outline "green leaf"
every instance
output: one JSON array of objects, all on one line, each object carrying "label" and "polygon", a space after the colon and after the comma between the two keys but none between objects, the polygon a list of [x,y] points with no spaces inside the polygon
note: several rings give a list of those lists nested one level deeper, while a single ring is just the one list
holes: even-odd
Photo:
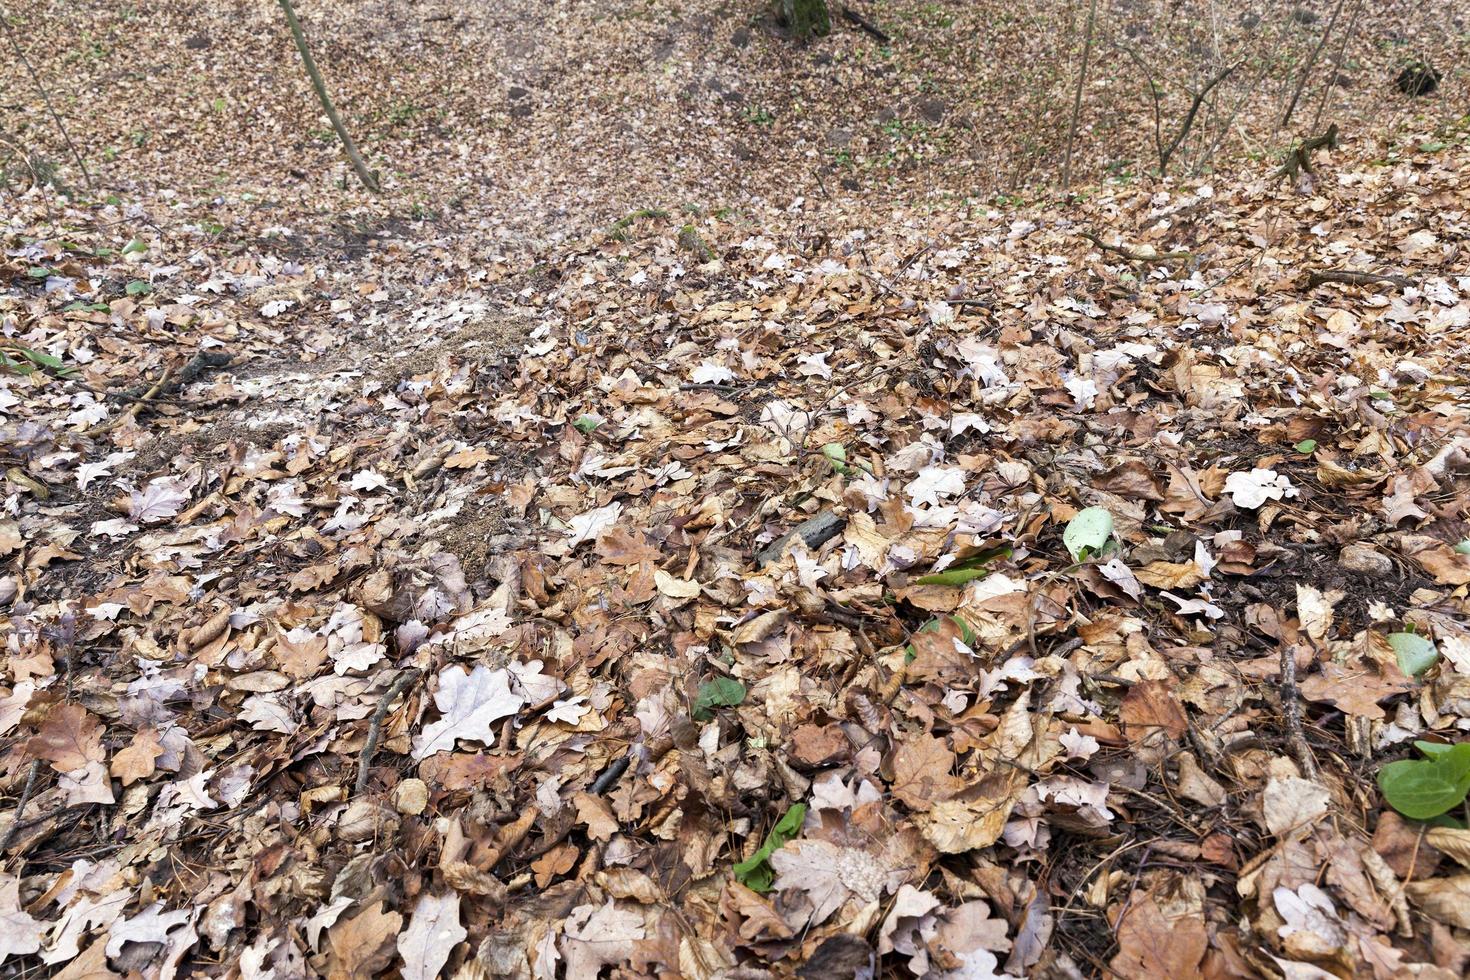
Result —
[{"label": "green leaf", "polygon": [[1425,755],[1431,758],[1435,758],[1450,751],[1455,746],[1442,743],[1432,742],[1421,740],[1415,740],[1414,745]]},{"label": "green leaf", "polygon": [[1461,554],[1470,555],[1470,539],[1465,539],[1455,545],[1453,549],[1456,553]]},{"label": "green leaf", "polygon": [[1305,455],[1310,455],[1317,447],[1317,441],[1314,439],[1306,439],[1294,445],[1294,449],[1299,453]]},{"label": "green leaf", "polygon": [[133,296],[148,293],[152,291],[152,286],[147,282],[139,280],[133,280],[126,285],[125,289],[126,295]]},{"label": "green leaf", "polygon": [[584,434],[588,434],[601,425],[604,420],[598,416],[590,414],[584,414],[573,422],[574,427]]},{"label": "green leaf", "polygon": [[1449,144],[1442,141],[1436,140],[1422,143],[1419,148],[1423,152],[1438,152],[1447,148]]},{"label": "green leaf", "polygon": [[1063,541],[1074,561],[1082,561],[1090,554],[1095,554],[1101,550],[1112,534],[1114,529],[1113,518],[1107,510],[1101,507],[1090,507],[1081,511],[1068,523],[1063,535]]},{"label": "green leaf", "polygon": [[1396,656],[1399,667],[1404,673],[1418,678],[1438,661],[1439,653],[1433,642],[1423,635],[1411,632],[1397,632],[1388,635],[1387,639]]},{"label": "green leaf", "polygon": [[125,255],[146,252],[149,247],[139,239],[134,238],[121,250],[121,254]]},{"label": "green leaf", "polygon": [[98,312],[107,312],[110,308],[106,303],[88,303],[83,300],[78,300],[68,304],[62,308],[62,312],[73,312],[77,311]]},{"label": "green leaf", "polygon": [[1388,764],[1379,771],[1377,782],[1386,800],[1395,810],[1412,819],[1427,820],[1438,816],[1459,805],[1470,791],[1470,743],[1460,743],[1426,760],[1402,760]]},{"label": "green leaf", "polygon": [[988,574],[988,570],[982,567],[974,568],[959,568],[949,569],[942,572],[920,577],[915,580],[916,584],[925,585],[937,585],[957,587],[979,578],[983,578]]},{"label": "green leaf", "polygon": [[[61,359],[52,355],[26,348],[17,346],[9,348],[12,352],[20,354],[24,359],[34,365],[52,370],[59,376],[63,377],[75,372],[76,368],[66,366]],[[11,368],[20,374],[30,374],[35,369],[18,361],[14,361],[0,353],[0,366]]]},{"label": "green leaf", "polygon": [[49,268],[39,267],[33,267],[27,270],[27,275],[32,278],[42,279],[50,275],[51,271]]},{"label": "green leaf", "polygon": [[774,871],[769,862],[771,854],[798,835],[802,826],[807,809],[806,805],[798,803],[789,808],[768,834],[761,847],[745,860],[734,865],[733,871],[737,879],[748,888],[759,893],[770,892],[774,877]]},{"label": "green leaf", "polygon": [[692,715],[695,720],[705,721],[713,718],[712,707],[735,706],[742,703],[746,694],[746,687],[738,681],[730,678],[720,677],[701,685],[693,706]]}]

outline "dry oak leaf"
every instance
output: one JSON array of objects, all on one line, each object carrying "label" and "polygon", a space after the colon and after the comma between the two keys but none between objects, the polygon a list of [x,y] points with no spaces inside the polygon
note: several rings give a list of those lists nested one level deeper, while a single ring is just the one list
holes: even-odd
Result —
[{"label": "dry oak leaf", "polygon": [[1441,584],[1448,585],[1470,584],[1470,555],[1459,554],[1443,541],[1423,535],[1405,535],[1400,540],[1400,549],[1404,555],[1418,563]]},{"label": "dry oak leaf", "polygon": [[145,728],[138,731],[128,745],[115,753],[110,765],[110,771],[112,776],[121,780],[125,787],[141,779],[145,779],[156,771],[156,761],[165,751],[154,728]]},{"label": "dry oak leaf", "polygon": [[1188,723],[1182,706],[1174,693],[1173,682],[1158,680],[1150,680],[1137,683],[1131,687],[1118,712],[1129,740],[1136,743],[1161,730],[1170,738],[1179,738],[1188,730]]},{"label": "dry oak leaf", "polygon": [[1383,719],[1387,715],[1377,702],[1412,688],[1411,682],[1382,677],[1373,670],[1359,666],[1351,667],[1329,662],[1322,665],[1321,672],[1305,679],[1300,686],[1300,694],[1309,701],[1330,703],[1350,714],[1371,719]]},{"label": "dry oak leaf", "polygon": [[457,740],[477,741],[487,746],[493,745],[494,739],[492,724],[502,718],[515,714],[524,704],[524,699],[511,691],[509,670],[501,668],[493,671],[479,664],[469,674],[461,666],[446,667],[439,675],[435,701],[443,717],[438,721],[426,726],[420,736],[414,740],[413,758],[420,761],[437,752],[452,750]]},{"label": "dry oak leaf", "polygon": [[604,798],[580,791],[572,798],[577,811],[577,822],[586,826],[589,838],[599,841],[608,841],[619,831],[619,823],[613,815],[609,804]]},{"label": "dry oak leaf", "polygon": [[0,874],[0,965],[12,956],[25,956],[39,951],[43,934],[51,924],[34,918],[21,907],[19,900],[19,877]]},{"label": "dry oak leaf", "polygon": [[397,949],[404,962],[402,973],[403,980],[435,980],[441,973],[454,947],[467,937],[467,932],[460,923],[460,896],[451,891],[437,897],[426,891],[421,894],[414,908],[409,925],[397,939]]},{"label": "dry oak leaf", "polygon": [[1109,962],[1112,969],[1124,980],[1149,980],[1198,976],[1208,942],[1204,923],[1201,917],[1191,914],[1168,918],[1151,895],[1128,905],[1117,928],[1118,954]]},{"label": "dry oak leaf", "polygon": [[978,786],[972,799],[949,799],[936,803],[926,812],[917,815],[915,819],[923,836],[942,853],[957,854],[989,846],[999,839],[1015,806],[1026,790],[1027,780],[1019,770],[1009,769],[986,778]]},{"label": "dry oak leaf", "polygon": [[565,934],[560,945],[566,959],[566,980],[596,980],[603,965],[625,963],[630,959],[636,942],[645,938],[647,933],[645,917],[634,909],[619,907],[613,900],[601,906],[586,904],[573,909],[566,921]]},{"label": "dry oak leaf", "polygon": [[51,709],[36,735],[29,740],[28,749],[33,756],[46,760],[59,772],[68,772],[80,769],[93,762],[102,762],[106,757],[101,742],[102,730],[97,718],[80,705],[70,704],[58,704]]},{"label": "dry oak leaf", "polygon": [[328,980],[356,980],[381,974],[393,957],[393,941],[397,936],[403,919],[397,912],[383,913],[381,901],[377,901],[352,918],[339,921],[328,930],[328,944],[331,958],[328,970]]},{"label": "dry oak leaf", "polygon": [[851,747],[851,743],[841,728],[835,724],[823,726],[812,724],[803,724],[794,731],[792,737],[792,757],[797,761],[809,766],[820,766],[825,765],[848,753]]},{"label": "dry oak leaf", "polygon": [[896,748],[893,758],[893,778],[891,786],[893,794],[915,811],[927,810],[934,804],[950,798],[963,786],[963,782],[951,774],[956,758],[944,740],[926,733],[906,740]]},{"label": "dry oak leaf", "polygon": [[1155,561],[1133,571],[1134,577],[1145,584],[1159,589],[1191,589],[1208,578],[1194,562],[1178,563]]},{"label": "dry oak leaf", "polygon": [[796,840],[775,851],[769,859],[777,874],[773,886],[776,891],[803,893],[813,906],[809,924],[817,926],[853,898],[864,905],[877,900],[889,882],[892,872],[866,851],[855,848],[845,848],[823,840]]},{"label": "dry oak leaf", "polygon": [[1448,925],[1463,929],[1470,929],[1470,874],[1450,877],[1415,881],[1405,884],[1404,889],[1408,899],[1431,917]]}]

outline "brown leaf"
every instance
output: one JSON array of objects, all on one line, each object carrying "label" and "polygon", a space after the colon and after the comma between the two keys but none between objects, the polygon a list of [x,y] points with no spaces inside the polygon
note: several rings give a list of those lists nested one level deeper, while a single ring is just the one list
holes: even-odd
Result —
[{"label": "brown leaf", "polygon": [[1160,978],[1183,978],[1199,975],[1199,967],[1207,948],[1207,936],[1202,918],[1192,914],[1182,914],[1171,919],[1164,914],[1150,894],[1129,904],[1117,928],[1118,952],[1110,962],[1112,969],[1125,980],[1156,980]]},{"label": "brown leaf", "polygon": [[1448,925],[1463,929],[1470,929],[1470,874],[1451,877],[1408,882],[1404,887],[1407,898],[1431,917]]},{"label": "brown leaf", "polygon": [[792,736],[792,757],[799,762],[813,767],[825,765],[847,754],[851,748],[851,743],[840,727],[834,724],[823,726],[807,724],[797,727]]},{"label": "brown leaf", "polygon": [[380,974],[394,956],[394,943],[403,919],[397,912],[382,913],[382,902],[378,901],[369,906],[355,917],[337,922],[329,931],[330,963],[328,969],[328,980],[355,980]]},{"label": "brown leaf", "polygon": [[1305,679],[1300,686],[1300,693],[1306,700],[1330,703],[1350,714],[1371,719],[1381,719],[1387,716],[1378,702],[1410,688],[1412,684],[1388,679],[1365,667],[1351,667],[1333,663],[1322,664],[1321,672]]},{"label": "brown leaf", "polygon": [[1470,555],[1457,554],[1447,543],[1431,537],[1416,535],[1406,535],[1399,541],[1402,553],[1419,564],[1441,584],[1452,585],[1470,584]]},{"label": "brown leaf", "polygon": [[156,732],[153,728],[145,728],[138,731],[128,745],[115,753],[110,766],[111,776],[121,779],[123,786],[128,786],[140,779],[146,778],[155,772],[155,760],[165,752]]},{"label": "brown leaf", "polygon": [[101,742],[102,729],[97,719],[78,704],[63,703],[53,706],[37,734],[30,739],[28,746],[30,753],[49,762],[58,772],[70,772],[82,768],[92,762],[101,762],[106,758]]},{"label": "brown leaf", "polygon": [[1379,817],[1372,843],[1374,849],[1394,873],[1401,878],[1422,878],[1432,875],[1438,867],[1442,857],[1441,853],[1426,841],[1425,826],[1419,823],[1410,823],[1394,811],[1385,808]]},{"label": "brown leaf", "polygon": [[1188,728],[1188,722],[1182,707],[1173,691],[1173,684],[1167,681],[1151,680],[1134,684],[1120,706],[1119,715],[1129,739],[1135,744],[1162,730],[1169,738],[1180,738]]},{"label": "brown leaf", "polygon": [[921,811],[929,809],[933,804],[949,798],[964,784],[951,774],[956,758],[943,740],[927,734],[904,740],[894,752],[892,793],[914,810]]},{"label": "brown leaf", "polygon": [[537,887],[544,889],[556,878],[572,869],[575,865],[580,851],[573,845],[564,843],[554,848],[532,862],[531,867],[535,875]]},{"label": "brown leaf", "polygon": [[1163,502],[1166,498],[1158,480],[1146,463],[1135,459],[1126,462],[1102,474],[1094,483],[1097,488],[1132,498]]},{"label": "brown leaf", "polygon": [[1174,563],[1162,561],[1156,561],[1134,570],[1134,575],[1139,581],[1156,588],[1171,590],[1178,589],[1191,589],[1207,579],[1194,562]]}]

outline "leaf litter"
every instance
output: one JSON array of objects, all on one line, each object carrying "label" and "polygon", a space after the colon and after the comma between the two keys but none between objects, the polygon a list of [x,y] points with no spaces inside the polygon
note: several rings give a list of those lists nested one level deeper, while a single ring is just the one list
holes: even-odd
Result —
[{"label": "leaf litter", "polygon": [[[1261,165],[1215,179],[1105,188],[1067,208],[928,207],[692,216],[703,249],[690,250],[681,214],[539,242],[513,234],[479,245],[429,225],[348,239],[326,217],[302,215],[288,234],[248,197],[141,196],[134,204],[80,205],[29,193],[5,219],[0,317],[35,369],[0,377],[8,481],[0,533],[7,654],[0,684],[0,967],[84,975],[403,976],[858,976],[878,963],[910,976],[1462,976],[1468,963],[1464,829],[1449,822],[1464,797],[1467,650],[1470,278],[1464,274],[1464,147],[1385,157],[1348,145],[1304,188],[1279,185]],[[1141,266],[1078,233],[1094,227],[1190,263]],[[1313,271],[1389,267],[1413,284],[1307,283]],[[155,381],[186,373],[201,351],[228,356],[128,414]]]}]

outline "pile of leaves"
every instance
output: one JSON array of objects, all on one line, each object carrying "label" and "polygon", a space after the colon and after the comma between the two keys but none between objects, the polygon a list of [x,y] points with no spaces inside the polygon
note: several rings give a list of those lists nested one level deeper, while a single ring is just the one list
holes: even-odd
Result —
[{"label": "pile of leaves", "polygon": [[0,689],[0,969],[72,976],[527,976],[858,977],[882,967],[912,977],[1464,975],[1470,834],[1459,821],[1470,671],[1470,483],[1470,278],[1462,274],[1470,152],[1441,145],[1396,162],[1347,151],[1291,187],[1260,166],[1228,181],[1105,192],[1064,209],[892,211],[859,225],[797,210],[758,226],[736,216],[654,214],[542,251],[386,225],[350,239],[279,209],[225,197],[77,207],[33,191],[6,220],[0,292],[5,347],[4,666]]}]

